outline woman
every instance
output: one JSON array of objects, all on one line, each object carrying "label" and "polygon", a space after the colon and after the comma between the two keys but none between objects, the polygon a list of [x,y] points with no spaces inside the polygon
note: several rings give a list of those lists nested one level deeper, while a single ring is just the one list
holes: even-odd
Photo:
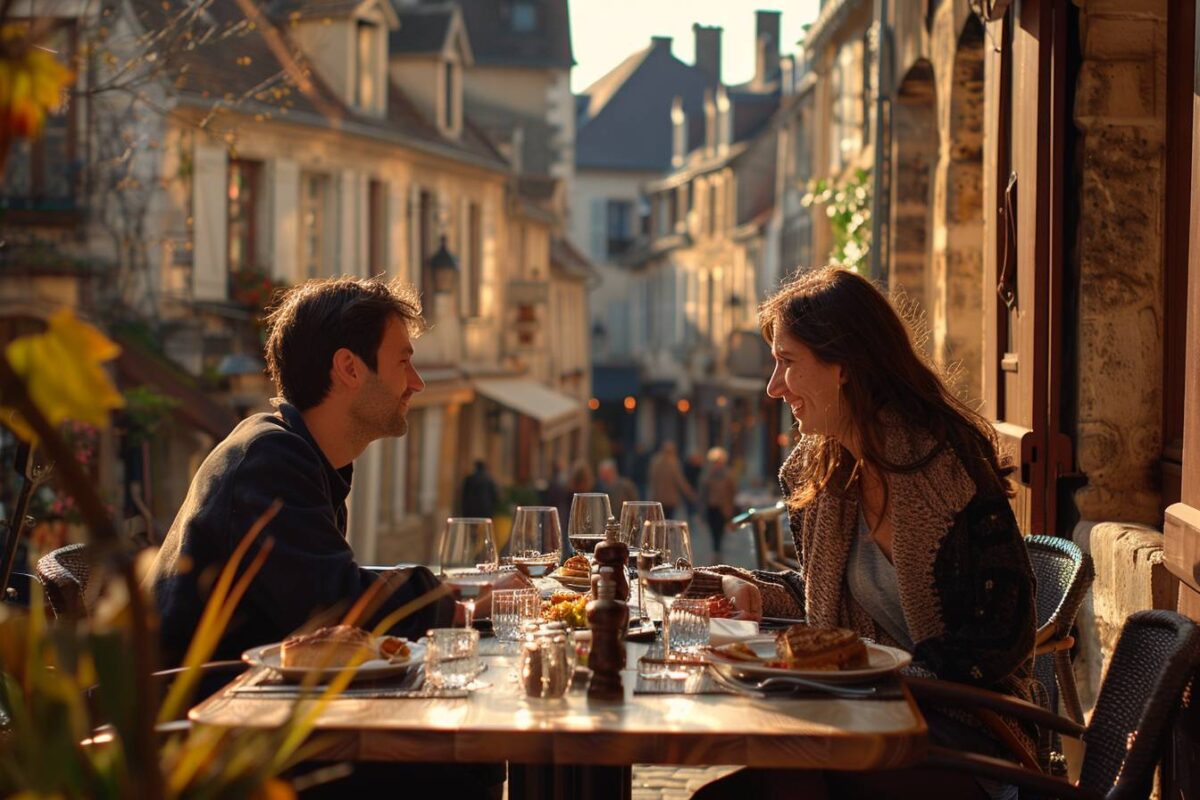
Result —
[{"label": "woman", "polygon": [[[916,670],[1030,699],[1036,614],[1032,570],[1009,502],[1008,467],[1001,464],[989,424],[954,395],[914,350],[906,328],[884,297],[869,281],[845,269],[828,268],[801,274],[760,307],[760,324],[776,364],[766,394],[789,405],[801,438],[779,473],[801,566],[800,574],[781,578],[755,573],[766,607],[781,603],[781,587],[792,591],[794,614],[803,610],[811,624],[851,628],[861,636],[911,651]],[[878,796],[927,796],[929,769],[825,777],[835,795],[855,793],[847,784]],[[927,710],[931,739],[942,745],[1000,754],[1005,752],[975,718]],[[949,774],[936,776],[939,785],[962,797],[1015,797],[1011,788]],[[797,779],[796,774],[747,770],[730,778],[730,785],[742,781],[741,791]],[[1036,733],[1012,724],[1013,733],[1032,749]],[[721,796],[730,788],[713,785],[705,796]]]}]

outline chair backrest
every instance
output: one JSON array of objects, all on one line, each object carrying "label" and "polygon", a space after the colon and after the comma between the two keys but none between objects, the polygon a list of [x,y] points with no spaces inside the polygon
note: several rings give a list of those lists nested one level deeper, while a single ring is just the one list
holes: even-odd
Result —
[{"label": "chair backrest", "polygon": [[1175,612],[1154,610],[1135,613],[1126,621],[1112,656],[1091,720],[1083,737],[1087,747],[1080,773],[1080,787],[1095,791],[1112,800],[1149,797],[1154,771],[1176,711],[1185,700],[1184,691],[1200,664],[1200,626]]},{"label": "chair backrest", "polygon": [[90,616],[88,584],[91,573],[91,563],[86,544],[72,544],[54,550],[39,559],[36,566],[37,576],[44,586],[47,600],[56,618],[63,619],[79,619]]},{"label": "chair backrest", "polygon": [[1053,536],[1036,535],[1027,537],[1026,544],[1031,563],[1037,580],[1037,620],[1039,628],[1047,624],[1053,624],[1059,637],[1068,635],[1081,605],[1094,579],[1094,570],[1091,558],[1070,540]]}]

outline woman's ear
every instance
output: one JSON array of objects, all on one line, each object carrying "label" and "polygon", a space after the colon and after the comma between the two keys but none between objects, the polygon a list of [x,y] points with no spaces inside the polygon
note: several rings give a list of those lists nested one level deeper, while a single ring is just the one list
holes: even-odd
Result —
[{"label": "woman's ear", "polygon": [[848,375],[845,366],[838,363],[837,368],[837,377],[839,386],[843,386],[847,384],[848,380]]}]

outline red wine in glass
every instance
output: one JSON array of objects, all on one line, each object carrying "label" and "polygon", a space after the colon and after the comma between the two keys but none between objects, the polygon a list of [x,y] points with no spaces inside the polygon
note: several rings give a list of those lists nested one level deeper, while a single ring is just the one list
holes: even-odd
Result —
[{"label": "red wine in glass", "polygon": [[558,553],[547,554],[533,553],[535,554],[514,555],[512,559],[513,564],[517,569],[528,577],[533,578],[543,577],[557,567],[559,559]]},{"label": "red wine in glass", "polygon": [[685,592],[693,579],[693,570],[670,566],[658,566],[649,571],[645,578],[648,591],[659,598],[674,598]]}]

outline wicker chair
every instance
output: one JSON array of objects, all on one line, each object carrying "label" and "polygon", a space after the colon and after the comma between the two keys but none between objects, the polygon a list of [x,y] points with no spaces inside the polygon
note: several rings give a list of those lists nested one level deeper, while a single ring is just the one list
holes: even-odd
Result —
[{"label": "wicker chair", "polygon": [[47,601],[56,619],[81,619],[91,616],[91,600],[88,591],[88,583],[91,572],[91,562],[86,544],[72,544],[54,550],[39,559],[36,565],[36,575],[45,588]]},{"label": "wicker chair", "polygon": [[1070,652],[1075,640],[1071,633],[1078,611],[1094,579],[1094,570],[1091,558],[1072,542],[1064,538],[1038,535],[1026,538],[1027,549],[1037,580],[1037,622],[1035,674],[1048,693],[1048,709],[1055,710],[1059,700],[1065,714],[1078,723],[1083,723],[1083,713],[1074,677]]},{"label": "wicker chair", "polygon": [[915,696],[928,702],[986,709],[1054,729],[1064,735],[1081,738],[1087,744],[1078,784],[996,758],[931,746],[926,763],[1011,783],[1045,797],[1117,800],[1149,797],[1156,766],[1177,712],[1194,700],[1188,688],[1200,664],[1200,629],[1195,622],[1170,611],[1142,611],[1128,617],[1112,657],[1090,722],[1086,727],[1034,705],[991,692],[951,682],[912,678],[907,680]]}]

